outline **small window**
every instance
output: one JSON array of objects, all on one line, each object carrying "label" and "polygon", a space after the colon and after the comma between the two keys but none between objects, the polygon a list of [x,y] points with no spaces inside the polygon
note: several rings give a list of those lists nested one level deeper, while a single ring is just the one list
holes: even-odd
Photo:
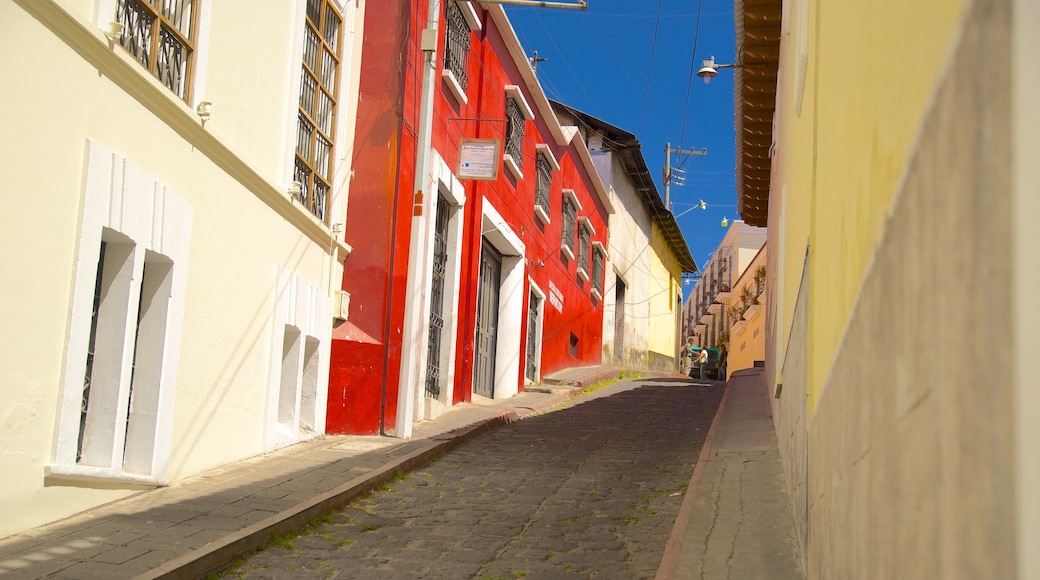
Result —
[{"label": "small window", "polygon": [[505,153],[511,157],[518,170],[522,171],[523,162],[522,153],[522,145],[526,120],[519,103],[514,98],[506,98],[506,118],[507,122],[506,131],[506,136]]},{"label": "small window", "polygon": [[540,215],[545,223],[549,222],[548,216],[550,211],[550,193],[552,177],[552,169],[549,162],[543,154],[536,155],[536,192],[535,207],[541,209]]},{"label": "small window", "polygon": [[598,251],[593,253],[592,279],[593,293],[597,295],[601,300],[603,285],[604,261],[603,255]]},{"label": "small window", "polygon": [[578,269],[578,275],[587,280],[589,279],[589,273],[591,270],[591,233],[584,223],[579,228]]},{"label": "small window", "polygon": [[195,59],[195,45],[197,22],[197,0],[118,0],[116,20],[124,26],[118,43],[125,49],[176,95],[183,100],[190,101]]},{"label": "small window", "polygon": [[302,185],[296,199],[320,220],[327,223],[330,209],[337,109],[337,92],[340,61],[340,46],[338,41],[341,35],[342,19],[329,0],[308,0],[307,4],[304,47],[299,100],[294,179]]},{"label": "small window", "polygon": [[457,2],[449,0],[446,3],[446,34],[444,54],[444,68],[451,72],[460,88],[464,91],[468,88],[468,77],[466,65],[470,48],[470,27],[462,10]]},{"label": "small window", "polygon": [[563,201],[562,214],[562,230],[561,249],[570,259],[574,259],[574,249],[576,230],[576,212],[574,204],[570,197],[565,196]]}]

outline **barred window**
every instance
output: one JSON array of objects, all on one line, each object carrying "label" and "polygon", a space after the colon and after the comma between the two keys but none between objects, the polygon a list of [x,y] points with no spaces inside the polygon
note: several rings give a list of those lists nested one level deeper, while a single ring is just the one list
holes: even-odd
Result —
[{"label": "barred window", "polygon": [[466,90],[468,86],[468,76],[466,70],[467,57],[470,49],[470,29],[461,9],[456,1],[448,0],[446,4],[446,35],[444,57],[444,67],[451,72],[462,89]]},{"label": "barred window", "polygon": [[515,99],[506,98],[506,120],[507,118],[505,153],[511,156],[517,168],[522,171],[522,143],[524,135],[525,122],[526,120],[520,106]]},{"label": "barred window", "polygon": [[549,196],[552,176],[552,170],[549,162],[543,154],[538,154],[536,160],[536,174],[537,178],[536,189],[536,205],[541,206],[544,211],[548,213],[550,208],[549,204],[551,200]]},{"label": "barred window", "polygon": [[116,20],[124,26],[118,43],[181,99],[187,101],[191,100],[192,77],[194,72],[197,13],[196,0],[118,0]]},{"label": "barred window", "polygon": [[593,253],[593,260],[592,281],[593,289],[597,291],[602,297],[604,265],[604,256],[598,251]]},{"label": "barred window", "polygon": [[341,35],[342,18],[329,0],[307,0],[306,24],[300,89],[294,179],[302,185],[297,200],[322,221],[328,223],[328,212],[330,208],[334,150],[334,130],[336,122],[340,52],[339,40]]},{"label": "barred window", "polygon": [[584,226],[579,228],[579,242],[578,265],[581,268],[587,273],[591,270],[590,264],[591,256],[591,235],[588,229]]},{"label": "barred window", "polygon": [[573,259],[574,241],[575,237],[576,213],[574,205],[569,197],[565,197],[563,201],[562,212],[562,234],[561,247],[569,250]]}]

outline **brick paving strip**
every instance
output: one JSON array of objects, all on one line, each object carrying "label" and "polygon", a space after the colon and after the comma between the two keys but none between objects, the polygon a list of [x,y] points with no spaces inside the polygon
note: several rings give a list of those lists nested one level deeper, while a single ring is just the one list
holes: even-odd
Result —
[{"label": "brick paving strip", "polygon": [[402,478],[330,515],[320,518],[302,535],[274,543],[226,572],[226,577],[255,578],[579,578],[653,578],[657,570],[699,454],[724,391],[722,382],[705,388],[682,378],[622,381],[573,400],[553,411],[485,432]]}]

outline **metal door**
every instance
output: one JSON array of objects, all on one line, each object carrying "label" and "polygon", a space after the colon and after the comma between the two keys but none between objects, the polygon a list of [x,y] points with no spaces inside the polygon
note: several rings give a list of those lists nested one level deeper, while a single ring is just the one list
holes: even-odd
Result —
[{"label": "metal door", "polygon": [[626,288],[625,284],[621,277],[617,275],[615,289],[615,322],[613,352],[614,358],[621,360],[624,359],[625,310]]},{"label": "metal door", "polygon": [[537,358],[537,354],[539,350],[539,335],[538,331],[539,321],[539,313],[541,302],[541,298],[533,291],[531,291],[529,297],[528,328],[526,356],[526,377],[533,382],[537,382],[538,378]]},{"label": "metal door", "polygon": [[425,386],[427,396],[435,399],[439,397],[441,391],[440,370],[442,335],[444,325],[443,312],[443,301],[447,260],[447,231],[449,206],[443,197],[438,196],[438,200],[434,236],[434,252],[432,270],[432,287],[431,285],[429,332],[427,360],[427,372]]},{"label": "metal door", "polygon": [[482,244],[479,279],[476,338],[476,355],[474,375],[474,392],[479,395],[493,398],[494,386],[494,363],[495,359],[501,271],[501,258],[497,251],[485,240]]}]

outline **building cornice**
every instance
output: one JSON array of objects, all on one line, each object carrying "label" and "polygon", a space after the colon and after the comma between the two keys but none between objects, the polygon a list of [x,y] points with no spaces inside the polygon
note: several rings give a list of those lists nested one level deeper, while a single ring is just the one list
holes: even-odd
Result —
[{"label": "building cornice", "polygon": [[209,129],[203,127],[195,113],[185,102],[177,98],[155,78],[143,71],[139,63],[128,53],[112,46],[102,30],[70,13],[53,0],[14,0],[18,5],[41,23],[92,66],[123,90],[205,156],[326,252],[335,255],[341,263],[351,251],[351,246],[334,238],[331,229],[305,208],[293,202],[287,192],[289,183],[283,188],[277,187],[223,142]]}]

